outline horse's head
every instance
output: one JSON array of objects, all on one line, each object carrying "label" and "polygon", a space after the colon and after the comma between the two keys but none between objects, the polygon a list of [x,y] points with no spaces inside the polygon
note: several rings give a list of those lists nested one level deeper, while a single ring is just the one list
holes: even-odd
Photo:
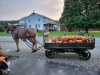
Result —
[{"label": "horse's head", "polygon": [[12,31],[11,30],[11,24],[10,23],[6,23],[5,28],[6,32]]},{"label": "horse's head", "polygon": [[6,33],[7,32],[12,31],[17,27],[9,23],[8,22],[5,26]]}]

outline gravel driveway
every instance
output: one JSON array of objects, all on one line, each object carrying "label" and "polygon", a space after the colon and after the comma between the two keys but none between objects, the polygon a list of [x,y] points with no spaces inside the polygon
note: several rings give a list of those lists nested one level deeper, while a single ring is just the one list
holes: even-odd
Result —
[{"label": "gravel driveway", "polygon": [[[7,51],[7,55],[19,56],[23,58],[25,58],[38,59],[52,61],[62,63],[74,65],[80,67],[86,67],[88,70],[90,68],[95,70],[96,71],[100,71],[100,49],[99,51],[100,47],[100,38],[96,38],[96,46],[94,50],[90,50],[92,56],[91,56],[90,60],[86,61],[83,61],[79,59],[78,55],[74,53],[70,53],[58,54],[54,57],[56,58],[50,59],[48,59],[45,55],[45,51],[41,50],[39,50],[39,51],[35,53],[31,53],[31,49],[22,41],[20,39],[20,50],[22,51],[18,52],[14,52],[16,51],[16,47],[15,43],[12,38],[13,37],[0,37],[0,44],[3,49],[3,51],[4,49],[6,53]],[[37,40],[42,43],[43,42],[42,37],[37,37]]]}]

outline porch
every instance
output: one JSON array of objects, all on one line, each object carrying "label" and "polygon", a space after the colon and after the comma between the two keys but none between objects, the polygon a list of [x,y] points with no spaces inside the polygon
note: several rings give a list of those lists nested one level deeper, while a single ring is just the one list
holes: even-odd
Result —
[{"label": "porch", "polygon": [[46,23],[48,24],[44,24],[44,30],[53,31],[54,31],[54,24],[50,23]]}]

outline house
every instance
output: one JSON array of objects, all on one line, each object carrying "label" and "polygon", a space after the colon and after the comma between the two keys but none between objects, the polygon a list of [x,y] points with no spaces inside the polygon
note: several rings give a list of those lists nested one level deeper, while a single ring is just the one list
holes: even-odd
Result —
[{"label": "house", "polygon": [[[47,17],[43,15],[38,14],[34,12],[28,16],[24,17],[19,20],[19,24],[23,27],[30,27],[34,28],[38,30],[54,30],[55,28],[56,27],[58,28],[56,29],[60,29],[60,25],[59,27],[54,20]],[[56,25],[56,26],[55,26],[55,25]]]}]

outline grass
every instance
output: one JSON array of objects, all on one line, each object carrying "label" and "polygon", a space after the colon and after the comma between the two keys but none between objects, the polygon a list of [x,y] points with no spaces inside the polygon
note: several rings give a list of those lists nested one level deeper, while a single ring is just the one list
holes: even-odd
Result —
[{"label": "grass", "polygon": [[[71,35],[78,35],[80,33],[78,32],[70,32],[58,31],[52,31],[51,33],[50,31],[50,36],[64,36],[65,34],[70,36]],[[94,35],[96,37],[100,37],[100,31],[96,32],[98,31],[90,31],[89,33],[90,35]],[[38,32],[38,36],[43,36],[43,32]],[[87,35],[89,34],[84,34]]]},{"label": "grass", "polygon": [[89,32],[89,34],[94,35],[96,37],[100,37],[100,30],[99,32],[93,31],[91,32]]},{"label": "grass", "polygon": [[[70,32],[58,31],[52,31],[51,33],[50,31],[50,36],[64,36],[65,34],[68,35],[78,35],[80,33],[78,32]],[[96,32],[98,31],[90,31],[89,33],[90,35],[94,35],[96,37],[100,37],[100,31]],[[11,36],[11,34],[10,33],[0,32],[0,36]],[[37,36],[43,36],[43,32],[39,32],[38,31]]]},{"label": "grass", "polygon": [[0,32],[0,36],[11,36],[11,34],[9,33],[4,32]]},{"label": "grass", "polygon": [[79,33],[77,32],[70,32],[58,31],[54,31],[49,34],[52,36],[56,36],[54,35],[58,36],[71,35],[77,35]]}]

